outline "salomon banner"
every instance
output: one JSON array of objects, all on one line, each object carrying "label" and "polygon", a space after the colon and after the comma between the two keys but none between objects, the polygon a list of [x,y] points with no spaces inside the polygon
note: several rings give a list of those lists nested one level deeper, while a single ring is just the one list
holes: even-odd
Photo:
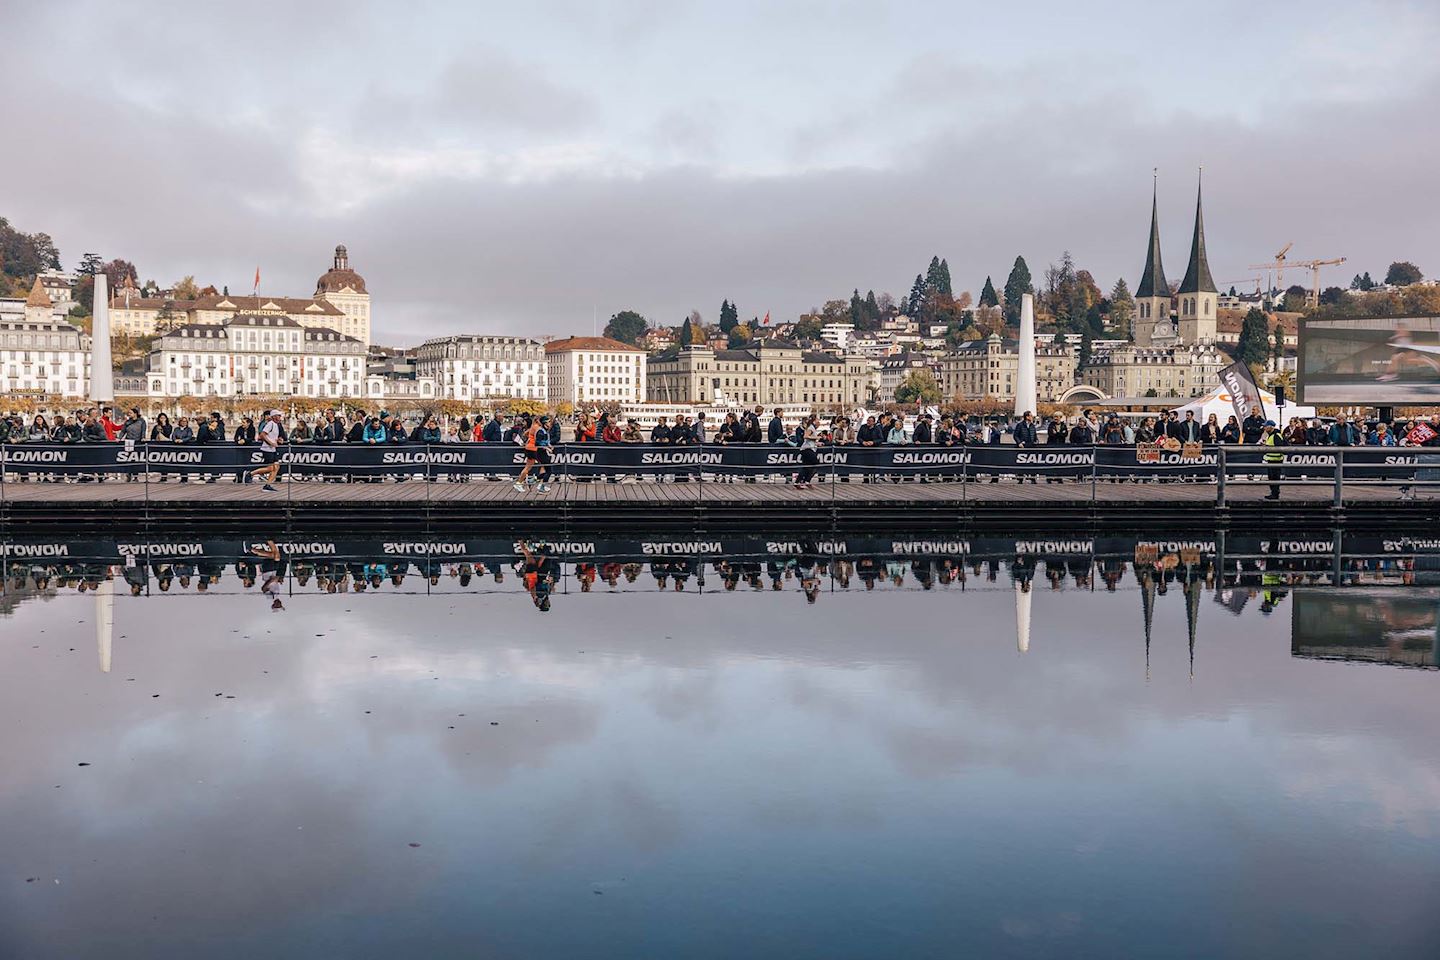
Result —
[{"label": "salomon banner", "polygon": [[[1021,477],[1112,480],[1158,478],[1214,481],[1222,453],[1219,447],[1188,445],[1177,451],[1127,445],[1078,447],[942,446],[844,446],[819,449],[818,479],[951,481]],[[259,448],[224,445],[126,444],[28,444],[0,446],[4,478],[147,476],[153,480],[236,478],[264,463]],[[785,445],[742,445],[675,447],[648,445],[566,444],[553,449],[551,467],[553,476],[581,479],[644,478],[652,480],[739,479],[787,480],[802,466],[801,451]],[[512,445],[488,444],[370,446],[360,445],[290,445],[282,448],[281,459],[291,477],[345,479],[436,479],[515,476],[524,463],[524,451]],[[1419,450],[1357,447],[1345,448],[1283,448],[1286,468],[1306,468],[1306,475],[1333,476],[1338,457],[1343,457],[1346,478],[1404,480],[1423,462]],[[1261,464],[1259,447],[1226,447],[1223,454],[1229,467]]]}]

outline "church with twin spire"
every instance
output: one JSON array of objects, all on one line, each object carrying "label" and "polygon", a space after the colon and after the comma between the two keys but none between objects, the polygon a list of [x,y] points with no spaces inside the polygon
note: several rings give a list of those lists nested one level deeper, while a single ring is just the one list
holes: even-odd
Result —
[{"label": "church with twin spire", "polygon": [[1219,295],[1209,267],[1205,244],[1202,187],[1197,185],[1197,199],[1192,243],[1186,273],[1178,288],[1172,291],[1164,273],[1158,223],[1158,185],[1152,195],[1152,218],[1149,241],[1143,273],[1135,289],[1134,340],[1138,347],[1162,347],[1191,346],[1215,343]]}]

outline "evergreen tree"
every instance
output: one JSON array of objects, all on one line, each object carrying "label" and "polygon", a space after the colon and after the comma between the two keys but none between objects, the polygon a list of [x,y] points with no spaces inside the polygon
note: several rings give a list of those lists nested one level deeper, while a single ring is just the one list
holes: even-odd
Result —
[{"label": "evergreen tree", "polygon": [[1112,327],[1126,339],[1133,339],[1133,320],[1135,309],[1135,303],[1124,277],[1118,279],[1112,289],[1110,297],[1110,322]]},{"label": "evergreen tree", "polygon": [[727,299],[722,302],[720,310],[719,325],[720,331],[727,334],[739,323],[738,316],[738,310],[735,305],[731,303]]},{"label": "evergreen tree", "polygon": [[873,329],[878,323],[881,313],[881,309],[878,303],[873,288],[867,294],[864,305],[864,311],[866,322],[862,328],[867,329]]},{"label": "evergreen tree", "polygon": [[101,271],[103,267],[103,260],[99,255],[92,253],[85,253],[77,267],[77,273],[88,275],[92,275]]},{"label": "evergreen tree", "polygon": [[1006,323],[1010,325],[1018,325],[1023,294],[1034,292],[1031,274],[1023,256],[1017,256],[1004,288],[1004,302],[1003,315]]},{"label": "evergreen tree", "polygon": [[1236,351],[1237,358],[1248,365],[1264,365],[1269,351],[1269,319],[1264,311],[1252,307],[1244,317]]},{"label": "evergreen tree", "polygon": [[1077,371],[1082,370],[1089,365],[1092,353],[1092,336],[1088,327],[1083,331],[1077,358]]},{"label": "evergreen tree", "polygon": [[942,297],[954,297],[950,271],[947,260],[943,259],[940,262],[940,268],[938,276],[939,282],[937,291]]},{"label": "evergreen tree", "polygon": [[681,347],[693,345],[696,341],[695,332],[688,317],[680,326],[680,331],[679,342]]},{"label": "evergreen tree", "polygon": [[858,294],[858,287],[852,291],[852,297],[850,301],[850,321],[859,329],[863,326],[865,318],[865,304]]},{"label": "evergreen tree", "polygon": [[910,317],[919,319],[924,310],[927,292],[927,285],[923,275],[917,274],[913,283],[911,291],[907,299],[906,312]]},{"label": "evergreen tree", "polygon": [[1284,337],[1284,333],[1282,325],[1277,323],[1274,329],[1274,334],[1272,355],[1275,362],[1274,366],[1278,371],[1279,363],[1285,352]]},{"label": "evergreen tree", "polygon": [[995,307],[999,305],[999,298],[992,281],[991,277],[987,275],[979,301],[979,306],[984,308]]}]

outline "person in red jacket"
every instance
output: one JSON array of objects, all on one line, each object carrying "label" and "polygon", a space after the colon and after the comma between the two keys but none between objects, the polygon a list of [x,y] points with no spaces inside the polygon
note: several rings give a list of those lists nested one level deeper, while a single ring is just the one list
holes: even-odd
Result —
[{"label": "person in red jacket", "polygon": [[112,442],[116,440],[120,432],[123,427],[123,423],[113,420],[113,409],[108,406],[102,408],[100,423],[106,434],[107,440]]}]

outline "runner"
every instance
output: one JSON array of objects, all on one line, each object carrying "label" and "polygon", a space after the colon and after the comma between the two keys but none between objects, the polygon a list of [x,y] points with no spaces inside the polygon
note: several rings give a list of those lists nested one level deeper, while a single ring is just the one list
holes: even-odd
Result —
[{"label": "runner", "polygon": [[262,558],[259,567],[263,580],[261,589],[262,595],[271,599],[271,610],[278,612],[284,609],[281,599],[286,575],[286,563],[276,542],[270,539],[263,547],[251,547],[251,553]]},{"label": "runner", "polygon": [[[525,463],[514,485],[515,489],[525,493],[527,482],[538,482],[538,492],[548,492],[549,465],[551,461],[550,418],[548,414],[541,416],[527,427],[524,434]],[[529,475],[532,467],[536,468],[536,480],[530,480]]]},{"label": "runner", "polygon": [[550,596],[555,581],[556,563],[544,554],[542,545],[533,551],[528,541],[521,541],[519,545],[524,558],[522,569],[522,580],[536,608],[541,612],[548,612],[550,608]]},{"label": "runner", "polygon": [[266,491],[277,492],[272,484],[277,481],[280,468],[278,446],[281,435],[280,419],[282,415],[280,411],[271,409],[267,414],[266,419],[257,434],[261,449],[262,466],[250,472],[251,477],[258,477],[265,474],[265,482],[262,489]]}]

